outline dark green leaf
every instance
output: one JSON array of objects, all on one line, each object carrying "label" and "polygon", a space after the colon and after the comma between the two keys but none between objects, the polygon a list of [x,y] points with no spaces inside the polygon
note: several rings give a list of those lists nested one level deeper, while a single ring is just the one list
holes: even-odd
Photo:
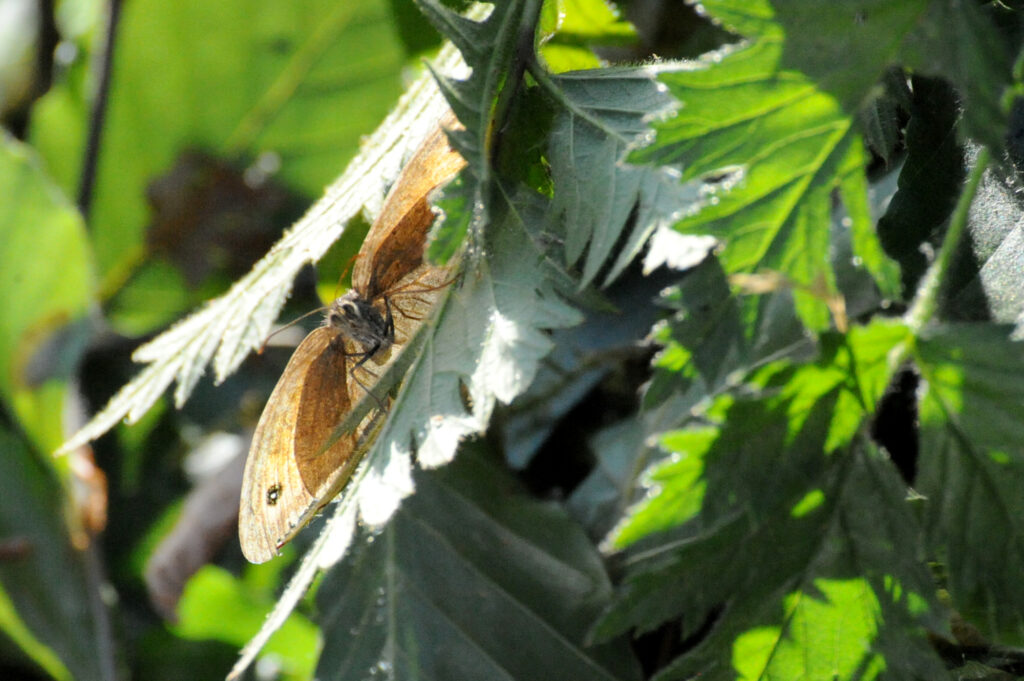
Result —
[{"label": "dark green leaf", "polygon": [[660,168],[630,166],[623,158],[648,130],[647,120],[667,114],[673,101],[654,80],[656,69],[623,68],[576,72],[552,78],[548,96],[556,99],[556,114],[547,149],[554,189],[550,229],[563,237],[566,263],[572,267],[586,252],[580,284],[587,285],[613,257],[614,261],[604,280],[609,284],[636,256],[656,227],[669,225],[688,205],[696,205],[699,198],[695,187],[680,186],[677,177]]},{"label": "dark green leaf", "polygon": [[918,30],[927,31],[922,26],[930,5],[937,5],[926,0],[908,0],[897,2],[890,0],[841,0],[822,4],[807,0],[772,0],[774,17],[785,37],[783,64],[807,74],[820,88],[834,95],[848,113],[853,114],[862,106],[871,90],[881,79],[886,69],[899,62],[901,42]]},{"label": "dark green leaf", "polygon": [[852,331],[849,337],[824,348],[820,362],[796,367],[780,361],[757,372],[750,381],[766,394],[760,399],[740,399],[726,394],[709,406],[707,416],[711,424],[663,434],[662,445],[677,456],[649,471],[657,492],[635,509],[620,530],[616,541],[622,546],[661,530],[681,525],[700,514],[706,526],[727,518],[739,507],[762,504],[791,504],[806,492],[801,478],[822,465],[822,455],[849,445],[885,390],[892,372],[886,356],[909,337],[905,326],[881,323]]},{"label": "dark green leaf", "polygon": [[669,534],[661,544],[651,545],[631,563],[624,590],[599,631],[607,634],[629,625],[647,628],[664,619],[681,616],[684,636],[695,631],[721,607],[709,636],[691,653],[676,660],[659,674],[657,679],[685,679],[697,675],[709,679],[758,678],[789,679],[826,678],[850,679],[877,678],[886,667],[894,678],[908,678],[899,672],[942,678],[943,668],[927,644],[921,627],[935,607],[932,581],[921,560],[923,553],[917,525],[905,503],[902,486],[888,462],[860,445],[836,455],[814,474],[806,469],[803,481],[806,494],[792,505],[761,513],[748,501],[744,509],[703,530]]},{"label": "dark green leaf", "polygon": [[53,472],[14,435],[5,429],[0,429],[0,543],[9,553],[0,559],[0,622],[5,633],[44,669],[58,679],[111,679],[114,654],[107,613],[100,596],[101,583],[92,548],[82,551],[72,547],[67,527],[63,524],[65,495]]},{"label": "dark green leaf", "polygon": [[921,450],[917,488],[927,499],[929,530],[933,549],[948,568],[948,587],[955,607],[988,634],[1019,642],[1024,639],[1024,591],[1019,568],[1024,559],[1024,410],[1024,346],[1008,340],[1008,327],[961,325],[938,328],[920,340],[917,347],[918,368],[926,385],[920,404]]},{"label": "dark green leaf", "polygon": [[996,16],[1003,12],[1002,3],[993,3],[955,2],[929,2],[926,10],[901,47],[901,59],[908,66],[926,74],[947,79],[957,88],[964,102],[964,117],[967,133],[974,139],[998,152],[1003,149],[1007,131],[1008,111],[1003,102],[1004,92],[1011,87],[1014,80],[1012,70],[1018,38],[1010,31],[1005,33],[997,30]]},{"label": "dark green leaf", "polygon": [[[1006,112],[1002,103],[1003,92],[1012,82],[1011,69],[1015,40],[1012,29],[1003,33],[997,28],[998,15],[1005,12],[1002,3],[932,2],[925,0],[842,0],[820,4],[811,0],[773,0],[774,17],[786,36],[784,63],[809,75],[821,88],[834,94],[850,114],[860,109],[870,88],[878,81],[886,68],[899,63],[921,73],[949,80],[964,96],[967,128],[976,140],[1001,150],[1006,131]],[[720,3],[714,0],[706,4],[713,8]]]},{"label": "dark green leaf", "polygon": [[[734,296],[717,258],[709,258],[688,272],[679,284],[664,290],[661,303],[674,314],[653,332],[654,339],[663,346],[653,361],[655,372],[645,395],[645,403],[650,406],[665,398],[672,391],[684,390],[692,384],[694,376],[699,376],[698,388],[702,395],[713,395],[726,386],[729,375],[735,371],[748,369],[753,363],[771,358],[795,357],[798,352],[812,349],[784,296],[766,296],[760,300],[749,298],[745,301]],[[746,329],[744,310],[758,305],[769,312],[756,316],[757,329]]]},{"label": "dark green leaf", "polygon": [[[929,576],[923,568],[921,538],[905,504],[897,472],[863,443],[866,423],[891,378],[890,355],[909,341],[908,330],[902,325],[880,323],[854,330],[847,336],[825,336],[817,363],[801,365],[778,362],[753,373],[748,384],[756,396],[723,395],[706,410],[705,423],[662,435],[661,444],[672,456],[649,471],[650,493],[617,530],[617,544],[636,543],[624,590],[598,631],[605,636],[634,626],[644,631],[681,615],[684,636],[693,633],[721,606],[726,607],[707,642],[664,673],[667,679],[715,669],[724,675],[736,646],[756,647],[772,639],[778,654],[766,649],[742,661],[793,679],[798,658],[811,660],[803,671],[813,678],[812,667],[824,659],[846,670],[841,678],[853,678],[857,665],[879,665],[885,650],[918,649],[915,619],[927,611],[933,595]],[[813,617],[826,629],[860,629],[861,642],[829,653],[791,628],[801,617]],[[881,626],[893,609],[893,629]],[[832,610],[807,599],[832,601]]]},{"label": "dark green leaf", "polygon": [[611,589],[600,560],[584,533],[554,506],[529,500],[514,483],[477,452],[465,450],[456,463],[441,470],[416,475],[417,494],[404,504],[386,531],[364,538],[349,560],[327,576],[318,593],[326,639],[317,678],[346,679],[378,674],[406,679],[416,675],[439,679],[637,679],[640,673],[625,642],[593,647],[585,646],[586,630],[610,597]]},{"label": "dark green leaf", "polygon": [[[465,128],[448,134],[452,145],[468,162],[468,174],[464,172],[461,182],[445,195],[454,196],[456,191],[471,211],[468,220],[444,222],[434,227],[434,236],[428,248],[428,256],[433,262],[445,263],[454,255],[470,230],[478,236],[489,219],[486,213],[490,197],[497,193],[491,166],[496,134],[494,125],[503,126],[505,111],[503,106],[519,88],[521,74],[516,70],[529,55],[517,54],[524,37],[533,37],[540,1],[497,3],[485,20],[479,22],[451,11],[435,0],[417,0],[424,13],[459,50],[473,74],[461,80],[435,73],[438,83],[456,116]],[[510,70],[513,82],[508,82]]]}]

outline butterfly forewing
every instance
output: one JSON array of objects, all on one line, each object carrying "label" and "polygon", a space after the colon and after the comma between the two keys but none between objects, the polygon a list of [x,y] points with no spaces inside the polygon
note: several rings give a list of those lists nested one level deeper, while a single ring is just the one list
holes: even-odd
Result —
[{"label": "butterfly forewing", "polygon": [[353,287],[367,299],[373,301],[395,289],[422,265],[427,233],[434,219],[434,214],[429,203],[430,192],[454,177],[465,164],[463,158],[449,146],[443,127],[453,127],[456,123],[454,117],[449,114],[422,144],[407,164],[386,199],[381,212],[364,241],[353,268],[352,279]]}]

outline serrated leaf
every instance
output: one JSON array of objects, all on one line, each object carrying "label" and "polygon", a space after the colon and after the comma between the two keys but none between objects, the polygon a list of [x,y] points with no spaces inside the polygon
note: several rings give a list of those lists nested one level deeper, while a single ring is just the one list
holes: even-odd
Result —
[{"label": "serrated leaf", "polygon": [[[233,674],[240,673],[296,603],[318,569],[334,566],[348,551],[358,517],[372,527],[386,524],[414,490],[412,454],[423,467],[441,466],[452,460],[461,438],[485,430],[496,400],[509,401],[527,387],[551,344],[546,331],[579,322],[580,314],[561,299],[538,251],[531,255],[524,223],[530,216],[531,195],[525,193],[508,204],[493,205],[485,237],[490,258],[465,277],[461,285],[450,286],[434,322],[423,329],[422,346],[411,365],[381,433],[341,494],[334,514],[260,633],[247,647]],[[451,219],[471,220],[472,211],[451,212]],[[468,396],[468,406],[462,397],[463,385]],[[534,205],[537,221],[542,206]]]},{"label": "serrated leaf", "polygon": [[[677,175],[667,169],[628,165],[624,159],[629,149],[642,141],[651,119],[668,115],[675,103],[654,79],[660,69],[653,67],[603,69],[564,74],[552,78],[550,95],[559,105],[548,144],[548,154],[555,191],[548,227],[557,234],[564,234],[565,263],[571,267],[587,252],[582,268],[581,287],[591,282],[614,256],[614,263],[603,280],[610,283],[637,254],[656,227],[670,225],[685,208],[698,202],[696,187],[679,185]],[[633,226],[617,255],[613,252],[626,228]]]},{"label": "serrated leaf", "polygon": [[520,83],[506,81],[509,71],[515,72],[512,61],[526,56],[514,54],[524,35],[533,36],[540,3],[536,1],[497,3],[485,19],[478,21],[476,16],[465,17],[446,8],[435,0],[416,0],[427,18],[458,47],[471,73],[468,77],[454,78],[435,72],[438,84],[452,109],[465,128],[448,134],[451,144],[467,162],[468,170],[457,187],[467,206],[471,207],[472,220],[445,221],[435,226],[427,255],[432,262],[445,263],[454,255],[468,232],[478,237],[487,221],[491,195],[497,191],[491,167],[496,122],[499,126],[505,122],[494,120],[501,99],[516,91]]},{"label": "serrated leaf", "polygon": [[[175,404],[182,405],[211,361],[214,365],[216,381],[223,381],[266,338],[300,268],[322,256],[358,212],[377,212],[388,181],[396,176],[404,159],[436,125],[446,107],[431,77],[425,73],[411,86],[398,105],[366,143],[364,150],[309,211],[246,276],[237,281],[225,294],[137,350],[134,359],[150,364],[122,388],[100,412],[61,448],[64,452],[101,435],[123,418],[136,422],[175,380]],[[447,72],[462,68],[459,56],[449,46],[438,55],[436,69]]]},{"label": "serrated leaf", "polygon": [[920,400],[921,450],[916,487],[928,500],[929,539],[949,569],[948,586],[955,607],[975,624],[1001,640],[1024,641],[1024,596],[1018,566],[1024,559],[1024,486],[1024,420],[1020,419],[1024,402],[1024,345],[1009,341],[1007,327],[980,325],[954,325],[931,330],[917,343],[916,360],[926,387]]},{"label": "serrated leaf", "polygon": [[[655,143],[633,153],[630,160],[683,165],[683,181],[706,179],[708,196],[699,211],[681,220],[675,229],[687,234],[710,234],[725,243],[720,258],[728,273],[773,270],[806,287],[822,281],[835,285],[829,256],[828,219],[833,189],[841,189],[856,178],[858,182],[845,190],[848,201],[857,195],[863,203],[864,152],[851,120],[833,98],[816,89],[806,76],[780,68],[783,44],[763,39],[743,49],[727,51],[714,62],[662,74],[661,79],[684,105],[673,119],[654,125],[658,132]],[[828,324],[828,312],[819,300],[797,293],[797,308],[804,322],[818,330]],[[883,283],[885,272],[872,272]],[[867,265],[880,266],[873,258]]]},{"label": "serrated leaf", "polygon": [[666,398],[671,392],[685,390],[697,374],[701,379],[701,389],[704,394],[713,394],[724,382],[728,373],[742,366],[749,359],[750,345],[744,334],[738,302],[732,295],[717,258],[710,258],[688,273],[683,280],[663,293],[661,304],[672,311],[672,316],[654,330],[653,337],[662,347],[652,361],[654,373],[645,393],[645,403],[649,406]]},{"label": "serrated leaf", "polygon": [[861,443],[831,459],[827,467],[804,479],[807,495],[793,506],[783,506],[769,514],[737,513],[702,531],[669,535],[665,541],[647,547],[630,568],[623,592],[599,631],[610,634],[630,622],[646,630],[662,619],[682,616],[684,636],[698,629],[711,612],[722,609],[707,638],[696,649],[672,662],[655,677],[660,681],[699,677],[713,680],[743,678],[802,679],[827,677],[841,679],[880,678],[884,669],[896,679],[919,673],[928,678],[943,678],[943,666],[923,636],[922,627],[936,607],[931,577],[922,562],[923,548],[914,520],[905,503],[902,485],[887,462]]},{"label": "serrated leaf", "polygon": [[[825,343],[818,362],[799,365],[779,361],[755,372],[747,381],[758,392],[749,397],[724,394],[707,407],[703,423],[661,435],[661,446],[672,455],[649,470],[650,494],[627,515],[615,534],[615,543],[621,547],[672,528],[692,548],[677,550],[709,552],[704,562],[715,564],[747,542],[743,535],[789,533],[776,524],[791,516],[796,524],[811,522],[818,515],[805,511],[807,495],[816,491],[824,495],[822,504],[829,500],[827,479],[834,474],[843,453],[857,437],[885,389],[892,371],[888,356],[908,340],[907,328],[898,324],[879,323],[855,330],[847,337]],[[733,588],[728,571],[716,588]],[[660,612],[668,599],[647,604]],[[624,608],[637,607],[638,600],[624,598]],[[634,623],[649,626],[655,622],[641,620]],[[707,609],[714,603],[702,601]],[[664,578],[674,573],[665,569]]]},{"label": "serrated leaf", "polygon": [[416,474],[417,495],[404,505],[386,530],[371,537],[363,537],[350,560],[326,576],[317,597],[324,614],[325,643],[317,678],[342,679],[379,674],[387,678],[409,678],[415,674],[441,679],[637,679],[640,674],[629,648],[622,640],[606,646],[589,647],[584,644],[587,628],[612,593],[600,559],[581,530],[554,506],[530,500],[518,490],[513,481],[477,452],[466,451],[452,467]]},{"label": "serrated leaf", "polygon": [[[546,331],[578,323],[582,316],[561,299],[539,252],[531,252],[525,224],[541,216],[530,213],[530,196],[525,192],[507,205],[493,204],[485,238],[490,259],[479,263],[476,271],[465,277],[461,285],[453,287],[426,338],[424,346],[404,378],[403,389],[388,420],[366,459],[366,480],[351,491],[358,496],[362,518],[373,525],[383,524],[413,488],[409,477],[413,452],[421,466],[434,467],[451,462],[460,439],[485,430],[496,401],[507,403],[529,387],[540,361],[553,346]],[[469,220],[472,214],[467,211],[453,218]],[[463,385],[468,395],[468,406],[461,393]]]},{"label": "serrated leaf", "polygon": [[[714,0],[701,4],[711,17],[756,40],[746,48],[724,50],[690,69],[661,77],[683,104],[677,117],[661,125],[656,143],[636,153],[632,159],[684,164],[684,179],[705,178],[712,197],[707,207],[677,226],[685,233],[711,233],[726,242],[722,257],[728,273],[773,269],[806,286],[820,281],[833,286],[825,217],[833,189],[839,189],[851,209],[857,255],[889,297],[896,294],[891,264],[882,259],[868,220],[863,170],[865,159],[859,136],[853,130],[850,116],[891,61],[891,54],[875,41],[848,36],[832,38],[830,31],[848,30],[855,9],[837,2],[813,11],[795,8],[797,3],[735,2]],[[916,16],[913,9],[875,8],[863,10],[875,29],[908,30]],[[815,329],[828,322],[824,308],[806,295],[797,295],[801,317]],[[846,52],[840,56],[837,47],[858,40],[850,49],[864,60],[853,61]],[[790,27],[788,23],[808,22],[811,17],[822,25]]]}]

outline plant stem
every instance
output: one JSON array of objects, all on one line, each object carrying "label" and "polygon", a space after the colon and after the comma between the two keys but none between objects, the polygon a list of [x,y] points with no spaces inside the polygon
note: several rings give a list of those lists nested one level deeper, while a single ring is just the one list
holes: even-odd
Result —
[{"label": "plant stem", "polygon": [[86,226],[90,225],[88,219],[92,201],[101,140],[109,96],[112,67],[116,37],[121,11],[122,0],[110,0],[107,9],[106,32],[104,38],[104,45],[97,64],[98,84],[90,115],[87,137],[77,199],[77,204],[86,220]]},{"label": "plant stem", "polygon": [[978,153],[974,165],[961,193],[951,218],[949,227],[937,257],[925,274],[915,300],[906,315],[907,324],[916,334],[935,316],[938,298],[945,276],[949,269],[955,251],[961,240],[967,226],[969,209],[978,188],[981,179],[990,162],[990,151],[984,147]]}]

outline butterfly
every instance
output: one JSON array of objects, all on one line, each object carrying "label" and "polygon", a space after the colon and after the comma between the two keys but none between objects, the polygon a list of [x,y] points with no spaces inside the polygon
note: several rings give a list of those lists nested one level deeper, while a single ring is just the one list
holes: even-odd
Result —
[{"label": "butterfly", "polygon": [[[245,467],[239,513],[239,535],[243,553],[250,562],[261,563],[271,559],[321,508],[339,494],[385,421],[387,397],[373,393],[375,380],[398,356],[393,350],[407,343],[429,315],[444,287],[451,282],[451,267],[436,267],[424,261],[425,238],[435,216],[428,199],[430,191],[452,179],[466,163],[450,146],[444,131],[458,124],[450,112],[418,148],[393,185],[356,258],[352,273],[352,289],[328,305],[323,325],[312,331],[298,346],[268,400],[255,431]],[[378,408],[369,409],[353,429],[339,434],[336,429],[363,399],[372,399]]]}]

